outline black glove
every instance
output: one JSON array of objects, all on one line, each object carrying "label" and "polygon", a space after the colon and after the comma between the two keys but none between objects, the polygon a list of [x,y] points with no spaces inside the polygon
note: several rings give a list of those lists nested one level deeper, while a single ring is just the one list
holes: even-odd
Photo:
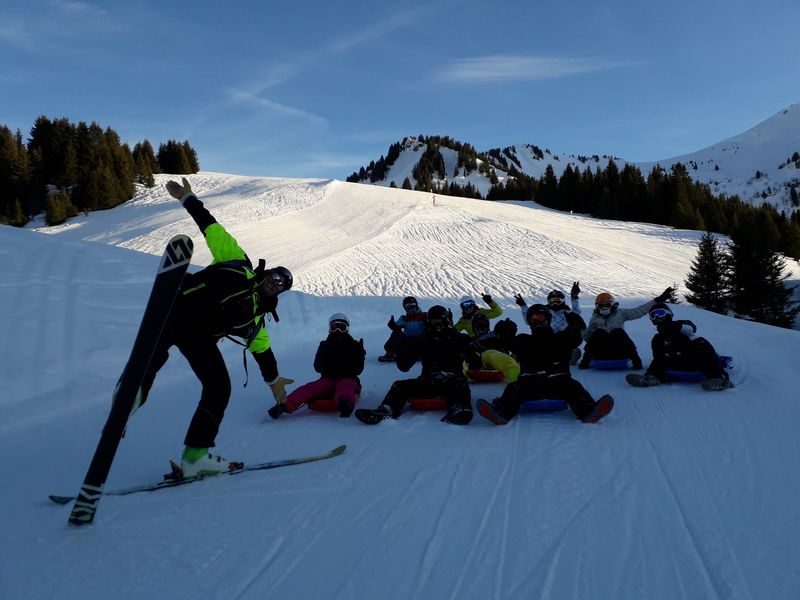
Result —
[{"label": "black glove", "polygon": [[398,332],[402,331],[402,328],[396,323],[393,314],[387,324],[388,327],[394,332]]},{"label": "black glove", "polygon": [[518,294],[514,296],[516,304],[522,307],[526,306],[526,303],[521,294]]},{"label": "black glove", "polygon": [[579,298],[580,290],[579,282],[575,281],[572,286],[571,291],[571,298],[573,299],[577,299]]},{"label": "black glove", "polygon": [[364,342],[363,338],[360,338],[359,343],[362,349],[364,348]]},{"label": "black glove", "polygon": [[493,300],[491,295],[487,293],[481,296],[483,301],[488,305],[490,305],[491,304]]},{"label": "black glove", "polygon": [[671,299],[674,291],[672,287],[668,287],[658,296],[654,298],[654,301],[657,302],[663,303]]},{"label": "black glove", "polygon": [[452,324],[453,322],[453,315],[451,309],[448,308],[447,312],[448,316],[449,323]]}]

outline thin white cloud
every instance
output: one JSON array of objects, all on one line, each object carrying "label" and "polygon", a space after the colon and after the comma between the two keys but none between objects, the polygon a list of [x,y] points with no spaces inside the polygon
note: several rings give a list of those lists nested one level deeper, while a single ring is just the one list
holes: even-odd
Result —
[{"label": "thin white cloud", "polygon": [[507,81],[531,81],[557,78],[629,66],[634,63],[619,61],[612,61],[590,57],[569,58],[563,57],[497,55],[455,60],[443,67],[434,74],[434,80],[446,83],[473,83]]},{"label": "thin white cloud", "polygon": [[84,2],[60,0],[52,0],[51,5],[64,12],[73,15],[85,17],[106,17],[110,15],[105,9],[94,6]]},{"label": "thin white cloud", "polygon": [[236,104],[244,104],[263,108],[274,113],[303,119],[314,125],[327,127],[327,121],[321,116],[289,106],[274,102],[257,94],[242,90],[235,89],[229,91],[229,96],[232,102]]},{"label": "thin white cloud", "polygon": [[367,27],[356,31],[349,35],[333,41],[324,52],[324,54],[333,53],[337,54],[342,53],[352,48],[385,36],[396,30],[418,22],[431,9],[418,9],[401,13],[394,15],[387,19],[376,23]]}]

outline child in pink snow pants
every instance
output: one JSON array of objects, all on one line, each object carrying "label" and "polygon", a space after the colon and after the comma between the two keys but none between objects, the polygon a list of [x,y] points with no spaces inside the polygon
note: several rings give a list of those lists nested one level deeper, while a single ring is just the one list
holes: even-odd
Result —
[{"label": "child in pink snow pants", "polygon": [[334,398],[341,417],[349,417],[355,408],[356,396],[361,392],[361,385],[358,377],[362,372],[364,367],[365,351],[362,338],[357,342],[349,333],[349,319],[344,313],[335,313],[329,319],[329,333],[326,339],[320,342],[314,361],[314,370],[322,375],[319,379],[305,384],[288,394],[285,403],[273,406],[268,412],[271,417],[277,419],[281,414],[294,412],[302,406],[324,398]]}]

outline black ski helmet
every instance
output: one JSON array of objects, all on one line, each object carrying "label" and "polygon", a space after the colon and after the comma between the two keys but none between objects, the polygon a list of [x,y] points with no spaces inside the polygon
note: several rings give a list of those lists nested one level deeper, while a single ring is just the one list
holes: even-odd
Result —
[{"label": "black ski helmet", "polygon": [[402,306],[406,311],[420,308],[418,302],[416,298],[412,296],[406,296],[402,301]]},{"label": "black ski helmet", "polygon": [[561,305],[565,303],[565,295],[562,291],[558,290],[552,290],[547,296],[547,302],[548,306],[557,306]]},{"label": "black ski helmet", "polygon": [[546,324],[550,324],[552,316],[548,307],[542,304],[533,304],[526,310],[526,320],[530,325],[532,320],[537,321],[541,323],[546,322]]},{"label": "black ski helmet", "polygon": [[280,266],[263,270],[263,277],[262,282],[267,283],[270,288],[275,287],[281,288],[278,293],[291,289],[293,282],[293,277],[291,272],[285,267]]},{"label": "black ski helmet", "polygon": [[503,339],[509,339],[516,336],[518,328],[516,323],[509,318],[507,318],[497,322],[494,327],[494,332],[497,337]]},{"label": "black ski helmet", "polygon": [[489,319],[485,314],[478,312],[472,317],[471,322],[472,330],[476,337],[484,335],[490,331],[490,323]]},{"label": "black ski helmet", "polygon": [[434,305],[427,311],[427,326],[434,331],[442,331],[448,327],[449,323],[449,317],[448,310],[444,307],[440,305]]}]

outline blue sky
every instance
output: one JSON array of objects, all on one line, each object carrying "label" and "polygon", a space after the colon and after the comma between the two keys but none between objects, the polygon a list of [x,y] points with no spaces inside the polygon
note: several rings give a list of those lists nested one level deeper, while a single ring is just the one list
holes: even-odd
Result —
[{"label": "blue sky", "polygon": [[70,2],[63,0],[5,0],[0,7],[0,123],[27,134],[39,114],[113,127],[130,145],[147,137],[155,145],[169,139],[188,139],[198,152],[202,169],[236,174],[341,179],[387,151],[389,145],[409,134],[442,134],[475,145],[479,150],[528,143],[561,153],[610,154],[634,161],[655,160],[697,150],[745,130],[800,99],[800,4],[795,0],[752,1],[728,0],[649,2],[640,1],[547,3],[513,0],[496,4],[467,0],[384,3],[346,0],[337,2],[185,1]]}]

